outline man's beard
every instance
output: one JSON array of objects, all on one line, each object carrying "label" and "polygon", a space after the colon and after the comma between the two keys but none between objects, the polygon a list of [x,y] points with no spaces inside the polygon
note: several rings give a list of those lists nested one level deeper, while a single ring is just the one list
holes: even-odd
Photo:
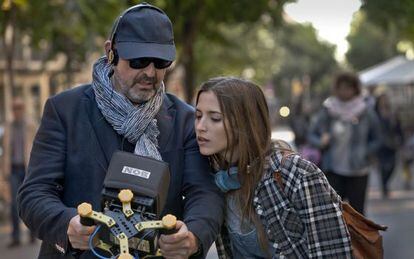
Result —
[{"label": "man's beard", "polygon": [[[117,91],[125,95],[131,102],[135,104],[139,104],[144,103],[150,100],[155,94],[158,88],[160,87],[157,81],[156,77],[148,77],[145,73],[133,80],[131,84],[127,84],[127,83],[120,79],[115,71],[114,76],[115,82],[113,82],[116,86]],[[135,86],[139,84],[151,84],[152,86],[151,90],[145,90],[135,89]]]}]

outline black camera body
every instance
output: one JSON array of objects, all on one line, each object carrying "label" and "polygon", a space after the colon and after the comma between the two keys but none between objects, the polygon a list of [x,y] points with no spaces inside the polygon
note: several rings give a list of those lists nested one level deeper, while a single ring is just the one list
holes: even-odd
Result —
[{"label": "black camera body", "polygon": [[[93,219],[100,222],[99,239],[100,245],[97,246],[104,253],[112,256],[124,253],[129,253],[140,258],[147,256],[156,257],[157,251],[158,231],[166,231],[163,222],[159,221],[167,197],[170,179],[169,165],[165,162],[121,151],[116,151],[113,155],[110,162],[104,182],[104,187],[102,193],[102,205],[103,211],[97,213],[92,211],[86,217]],[[122,247],[126,247],[127,251],[123,251]]]},{"label": "black camera body", "polygon": [[130,189],[134,194],[134,205],[145,208],[147,212],[155,213],[158,217],[161,213],[166,201],[170,180],[170,173],[168,163],[147,157],[135,155],[136,154],[120,151],[116,151],[113,155],[110,162],[104,182],[104,187],[102,195],[103,202],[114,199],[114,194],[110,192],[113,190],[118,191],[122,189]]}]

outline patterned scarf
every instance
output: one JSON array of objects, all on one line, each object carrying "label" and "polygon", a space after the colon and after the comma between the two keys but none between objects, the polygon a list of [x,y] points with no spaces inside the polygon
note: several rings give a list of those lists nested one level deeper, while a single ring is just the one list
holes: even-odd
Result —
[{"label": "patterned scarf", "polygon": [[109,76],[112,71],[111,65],[107,61],[106,57],[100,57],[93,66],[93,77],[92,86],[95,93],[95,98],[101,112],[105,118],[119,135],[123,136],[131,143],[136,143],[134,153],[140,155],[154,158],[158,160],[162,160],[161,156],[157,148],[159,131],[157,125],[157,121],[155,117],[159,110],[162,104],[165,88],[163,82],[157,90],[154,96],[148,101],[136,107],[128,98],[114,90]]},{"label": "patterned scarf", "polygon": [[336,97],[332,96],[325,100],[323,104],[328,110],[331,115],[340,119],[344,121],[351,122],[358,120],[359,116],[366,110],[367,106],[364,100],[363,96],[360,95],[348,101],[342,101]]}]

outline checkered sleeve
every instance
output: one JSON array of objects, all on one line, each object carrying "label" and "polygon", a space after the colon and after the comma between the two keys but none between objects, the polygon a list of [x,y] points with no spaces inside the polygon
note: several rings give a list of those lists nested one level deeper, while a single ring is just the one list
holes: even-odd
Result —
[{"label": "checkered sleeve", "polygon": [[329,184],[323,172],[313,164],[300,158],[297,163],[301,164],[296,170],[304,170],[300,174],[302,176],[298,182],[297,191],[295,198],[295,204],[299,204],[298,213],[304,225],[305,223],[308,242],[308,254],[310,258],[352,258],[352,252],[350,238],[347,228],[342,216],[342,211],[340,198]]},{"label": "checkered sleeve", "polygon": [[227,230],[225,226],[223,225],[221,229],[221,231],[216,240],[215,243],[216,246],[219,259],[228,259],[232,258],[232,254],[230,246],[230,242]]}]

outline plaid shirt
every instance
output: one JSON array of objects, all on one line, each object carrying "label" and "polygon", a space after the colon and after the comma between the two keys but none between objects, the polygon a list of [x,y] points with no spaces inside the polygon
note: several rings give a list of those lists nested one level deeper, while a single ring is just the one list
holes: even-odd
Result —
[{"label": "plaid shirt", "polygon": [[[255,191],[253,205],[263,225],[267,236],[275,251],[271,258],[352,258],[352,253],[350,236],[343,218],[340,198],[329,184],[322,171],[313,164],[297,155],[287,156],[283,161],[283,165],[281,167],[282,153],[276,150],[268,157],[264,174]],[[216,243],[220,259],[232,258],[229,237],[224,225]],[[283,182],[283,191],[275,178],[275,172],[280,172]]]}]

